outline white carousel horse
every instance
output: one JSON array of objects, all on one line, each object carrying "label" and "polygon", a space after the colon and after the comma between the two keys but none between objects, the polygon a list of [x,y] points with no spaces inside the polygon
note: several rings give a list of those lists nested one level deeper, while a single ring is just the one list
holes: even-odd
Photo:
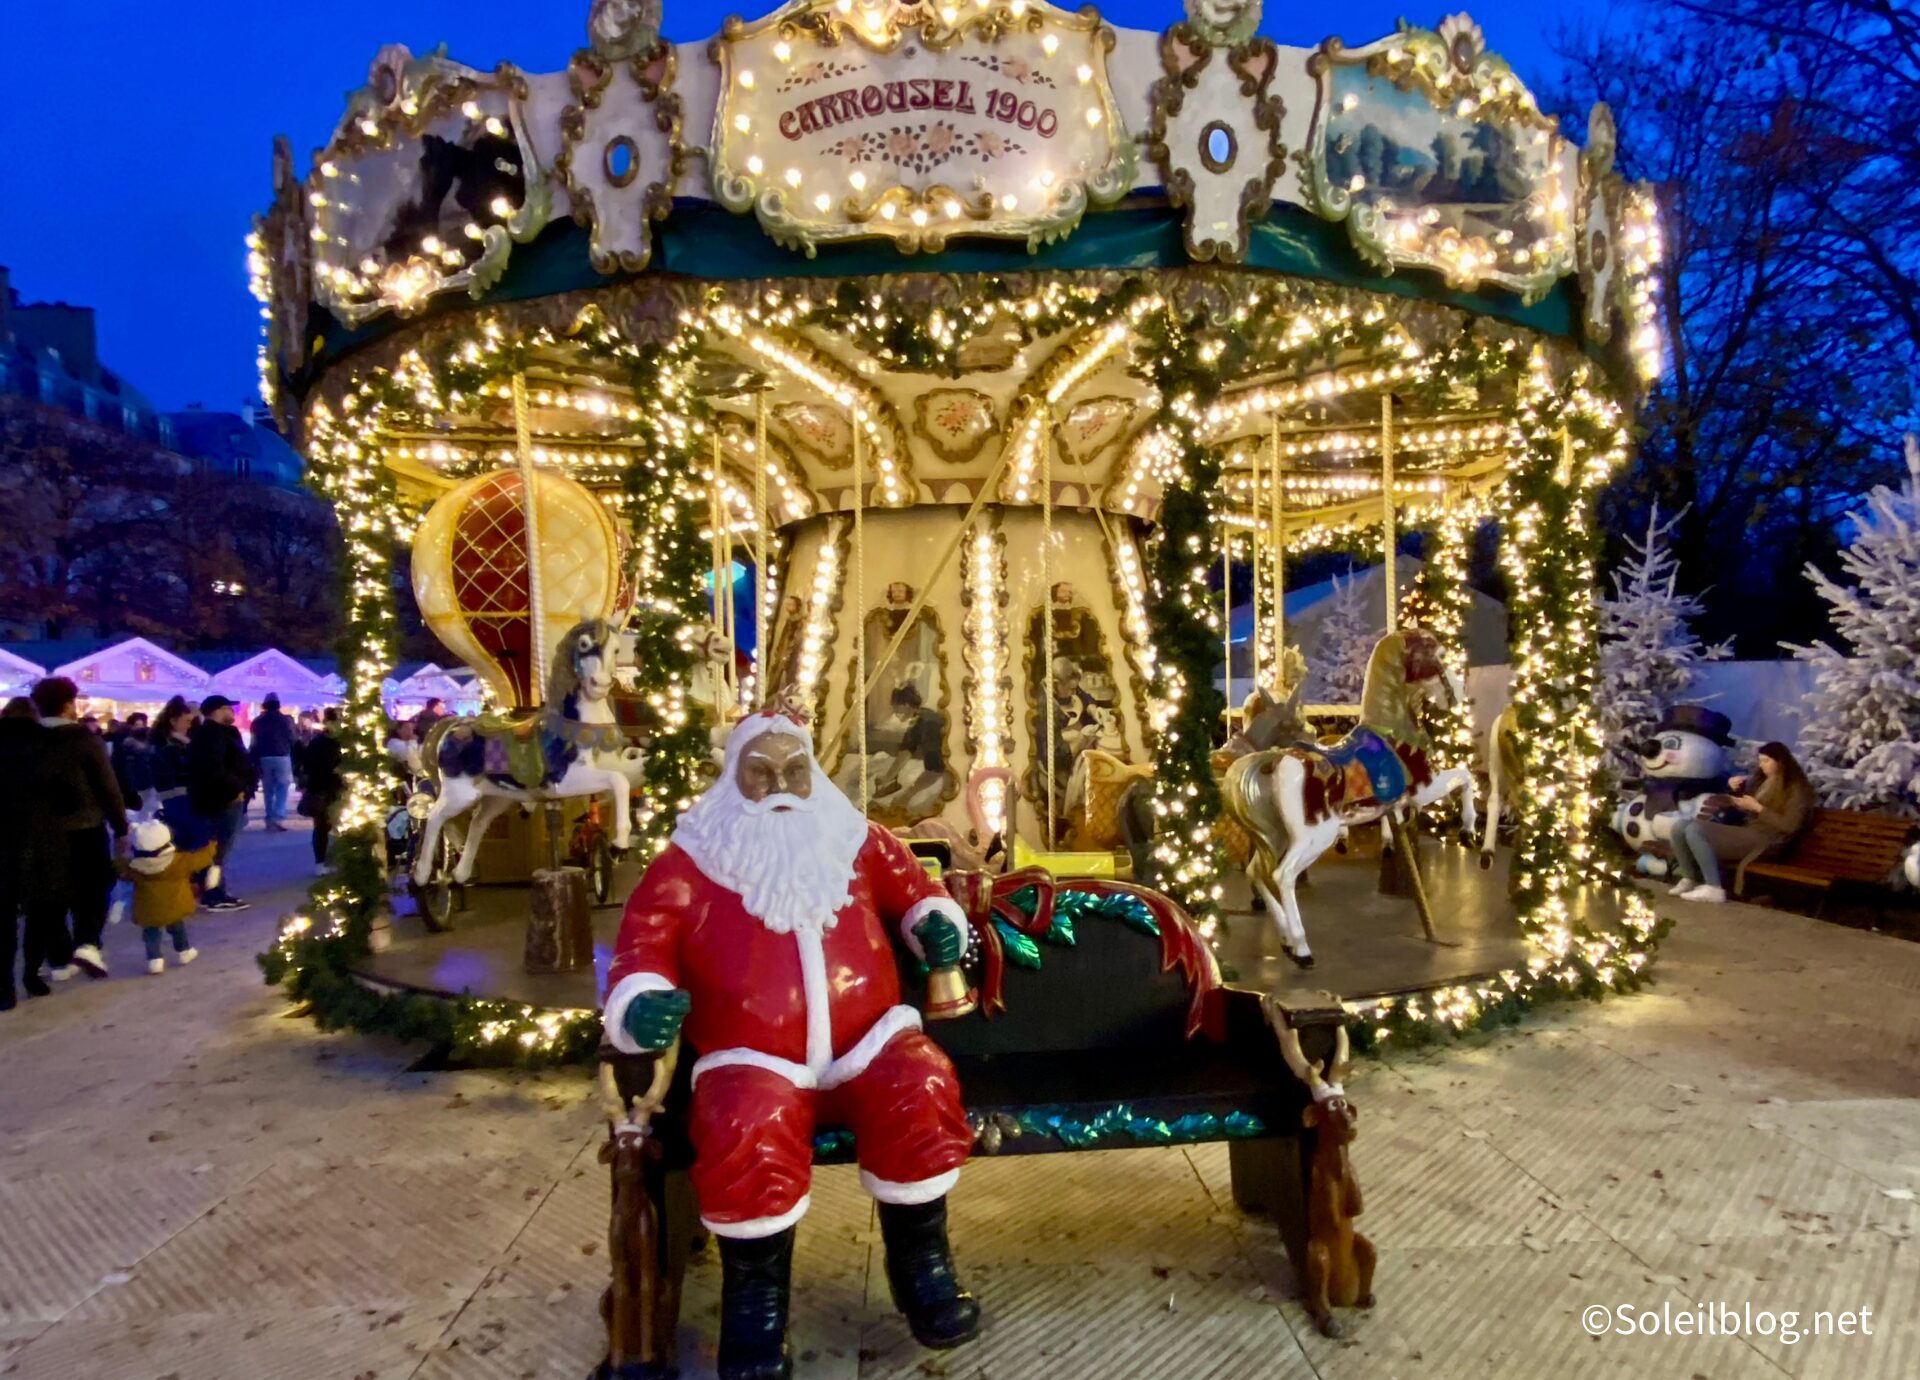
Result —
[{"label": "white carousel horse", "polygon": [[1516,801],[1521,779],[1521,764],[1517,738],[1518,728],[1516,707],[1510,703],[1500,711],[1489,728],[1486,755],[1489,784],[1485,829],[1481,843],[1482,865],[1488,866],[1494,851],[1503,810]]},{"label": "white carousel horse", "polygon": [[1464,692],[1441,662],[1437,641],[1423,630],[1411,628],[1382,637],[1370,658],[1364,683],[1360,726],[1332,747],[1280,747],[1241,757],[1228,767],[1224,793],[1225,810],[1255,841],[1247,876],[1266,902],[1291,956],[1302,968],[1313,963],[1295,892],[1299,878],[1351,826],[1386,818],[1390,825],[1456,791],[1462,792],[1462,837],[1471,842],[1477,824],[1472,773],[1466,765],[1432,770],[1413,713],[1416,703],[1443,688],[1459,702]]},{"label": "white carousel horse", "polygon": [[[574,626],[562,639],[554,655],[544,708],[531,723],[468,717],[450,718],[436,725],[422,749],[423,764],[438,793],[425,822],[412,879],[423,886],[431,875],[441,830],[452,820],[473,811],[451,879],[464,884],[471,876],[482,840],[491,821],[512,804],[530,805],[600,794],[611,795],[614,852],[622,852],[630,842],[630,797],[639,750],[629,746],[609,702],[619,663],[631,660],[631,639],[603,619],[589,619]],[[500,749],[510,739],[518,739],[522,772],[503,771]],[[538,785],[523,784],[530,774],[538,776]]]}]

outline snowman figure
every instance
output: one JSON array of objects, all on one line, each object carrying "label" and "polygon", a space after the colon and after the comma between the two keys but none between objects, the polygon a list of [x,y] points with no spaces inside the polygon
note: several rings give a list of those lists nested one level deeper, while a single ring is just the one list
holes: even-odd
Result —
[{"label": "snowman figure", "polygon": [[1675,824],[1696,814],[1703,798],[1727,791],[1727,749],[1733,744],[1728,717],[1698,704],[1672,707],[1647,741],[1637,748],[1642,779],[1616,806],[1612,826],[1638,855],[1637,868],[1646,875],[1665,876],[1670,868],[1670,840]]}]

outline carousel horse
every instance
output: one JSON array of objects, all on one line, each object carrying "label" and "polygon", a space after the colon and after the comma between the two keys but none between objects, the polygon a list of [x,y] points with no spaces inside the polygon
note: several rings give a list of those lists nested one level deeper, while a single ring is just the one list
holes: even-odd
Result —
[{"label": "carousel horse", "polygon": [[[1152,877],[1151,843],[1155,826],[1152,766],[1131,764],[1115,753],[1090,748],[1077,759],[1067,786],[1064,813],[1068,823],[1067,848],[1097,852],[1121,845],[1131,854],[1134,879],[1150,885]],[[1312,741],[1299,705],[1305,685],[1305,665],[1294,648],[1287,648],[1293,659],[1281,667],[1286,677],[1276,689],[1256,687],[1243,704],[1242,726],[1213,757],[1215,771],[1224,771],[1233,760],[1258,751]]]},{"label": "carousel horse", "polygon": [[452,820],[473,811],[451,880],[464,884],[471,876],[482,840],[491,821],[512,804],[530,805],[604,793],[612,796],[613,849],[617,855],[629,844],[631,771],[639,750],[630,747],[609,703],[619,661],[631,658],[630,639],[603,619],[591,619],[575,625],[561,640],[553,658],[544,709],[529,718],[494,716],[448,718],[435,725],[422,748],[422,759],[438,793],[424,825],[413,873],[415,884],[426,885],[431,875],[441,830]]},{"label": "carousel horse", "polygon": [[1503,810],[1516,803],[1518,789],[1522,778],[1517,736],[1517,710],[1510,704],[1502,709],[1489,728],[1486,757],[1489,785],[1485,830],[1481,845],[1481,866],[1490,867]]},{"label": "carousel horse", "polygon": [[1457,790],[1462,793],[1463,837],[1470,843],[1476,828],[1473,780],[1468,766],[1433,770],[1413,714],[1419,702],[1443,689],[1459,702],[1463,691],[1443,665],[1436,640],[1426,631],[1410,628],[1383,636],[1369,659],[1364,682],[1360,726],[1331,746],[1274,748],[1243,757],[1228,766],[1224,793],[1227,816],[1251,835],[1255,851],[1247,876],[1268,907],[1295,963],[1307,968],[1313,963],[1295,893],[1299,877],[1352,826],[1383,819],[1395,827],[1409,808],[1421,809]]}]

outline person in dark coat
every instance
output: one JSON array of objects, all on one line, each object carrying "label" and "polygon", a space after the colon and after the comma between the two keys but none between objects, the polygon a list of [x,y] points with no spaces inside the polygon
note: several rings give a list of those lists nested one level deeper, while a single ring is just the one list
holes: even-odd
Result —
[{"label": "person in dark coat", "polygon": [[25,967],[36,973],[43,960],[50,964],[55,980],[71,977],[76,967],[96,979],[109,975],[100,947],[114,875],[106,831],[123,847],[129,830],[124,805],[102,739],[77,720],[77,685],[65,677],[52,677],[35,684],[31,697],[46,735],[38,743],[37,770],[31,782],[36,814],[29,834],[34,863],[28,889]]},{"label": "person in dark coat", "polygon": [[149,809],[153,786],[150,759],[150,734],[147,714],[136,712],[128,715],[123,731],[111,741],[110,758],[124,803],[128,809]]},{"label": "person in dark coat", "polygon": [[269,693],[264,699],[261,713],[253,720],[250,750],[264,792],[265,829],[270,832],[284,832],[288,797],[293,781],[294,722],[282,709],[277,694]]},{"label": "person in dark coat", "polygon": [[162,708],[149,731],[149,763],[159,817],[169,826],[178,849],[192,853],[214,837],[213,823],[193,809],[188,797],[190,734],[198,712],[177,694]]},{"label": "person in dark coat", "polygon": [[[15,1006],[14,965],[19,933],[19,919],[29,867],[28,846],[33,823],[34,803],[26,790],[0,791],[0,965],[0,1012]],[[0,712],[0,780],[18,782],[33,781],[37,774],[37,750],[45,731],[29,699],[16,696]],[[45,996],[49,990],[34,964],[22,975],[22,985],[30,996]]]},{"label": "person in dark coat", "polygon": [[325,712],[322,730],[307,742],[302,757],[303,791],[300,802],[300,813],[309,816],[313,823],[312,850],[316,871],[323,871],[326,863],[333,817],[344,785],[340,770],[342,754],[339,738],[342,728],[338,709],[328,708]]},{"label": "person in dark coat", "polygon": [[246,803],[259,779],[234,719],[233,702],[221,695],[211,695],[200,704],[201,719],[189,735],[188,764],[188,800],[193,809],[213,823],[218,877],[202,895],[202,906],[211,911],[243,910],[250,904],[232,895],[226,884],[226,866],[233,842],[243,825]]}]

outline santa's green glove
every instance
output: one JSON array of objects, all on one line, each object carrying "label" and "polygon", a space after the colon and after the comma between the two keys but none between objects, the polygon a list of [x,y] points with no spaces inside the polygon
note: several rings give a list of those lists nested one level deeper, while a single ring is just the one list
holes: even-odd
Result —
[{"label": "santa's green glove", "polygon": [[673,1043],[690,1008],[690,995],[683,990],[672,989],[643,992],[634,997],[625,1010],[623,1024],[626,1033],[642,1052],[663,1051]]},{"label": "santa's green glove", "polygon": [[913,934],[920,944],[925,961],[930,968],[952,967],[960,961],[964,948],[963,937],[959,927],[951,918],[936,914],[928,917],[914,927]]}]

